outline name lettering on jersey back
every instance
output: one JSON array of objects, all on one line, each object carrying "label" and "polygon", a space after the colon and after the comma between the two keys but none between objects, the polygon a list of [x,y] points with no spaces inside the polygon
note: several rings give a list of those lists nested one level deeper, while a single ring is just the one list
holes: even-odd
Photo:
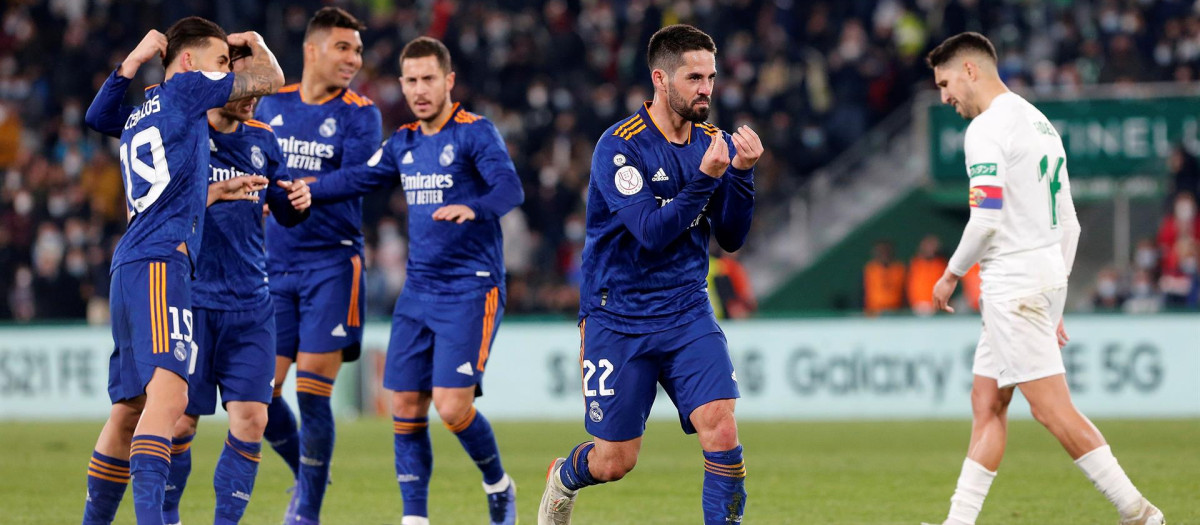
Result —
[{"label": "name lettering on jersey back", "polygon": [[405,190],[408,205],[435,204],[440,204],[444,203],[443,191],[452,188],[454,184],[453,175],[449,174],[423,174],[419,172],[412,175],[402,173],[402,183]]},{"label": "name lettering on jersey back", "polygon": [[298,169],[310,171],[321,171],[323,160],[333,158],[335,151],[335,145],[320,142],[298,139],[293,136],[278,139],[279,148],[288,156],[287,167],[293,169]]},{"label": "name lettering on jersey back", "polygon": [[[221,168],[210,165],[211,174],[210,172],[209,184],[211,184],[231,179],[240,176],[261,175],[260,174],[243,172],[235,167],[225,168]],[[260,192],[257,191],[247,194],[253,196],[258,196]]]},{"label": "name lettering on jersey back", "polygon": [[130,114],[125,124],[124,129],[128,130],[135,126],[141,119],[158,112],[161,111],[160,95],[156,95]]}]

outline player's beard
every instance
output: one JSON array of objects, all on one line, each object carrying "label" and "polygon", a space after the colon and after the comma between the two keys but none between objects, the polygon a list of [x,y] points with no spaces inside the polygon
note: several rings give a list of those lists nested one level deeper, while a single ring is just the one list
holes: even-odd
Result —
[{"label": "player's beard", "polygon": [[[711,104],[711,97],[700,95],[689,103],[673,88],[668,85],[668,103],[672,110],[688,121],[696,123],[701,123],[706,121],[708,117]],[[699,109],[693,109],[695,102],[708,101],[709,105]]]}]

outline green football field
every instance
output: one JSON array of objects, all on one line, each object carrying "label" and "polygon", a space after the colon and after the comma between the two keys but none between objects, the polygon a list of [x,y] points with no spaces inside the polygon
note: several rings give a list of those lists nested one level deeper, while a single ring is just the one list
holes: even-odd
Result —
[{"label": "green football field", "polygon": [[[912,524],[943,519],[965,450],[970,424],[964,421],[929,422],[800,423],[748,423],[741,426],[749,472],[746,524]],[[100,422],[81,423],[7,423],[0,425],[0,524],[78,524],[84,502],[86,465]],[[1116,524],[1116,514],[1049,435],[1033,421],[1013,421],[1008,453],[982,514],[979,524]],[[619,483],[585,489],[577,502],[574,524],[700,524],[699,505],[703,467],[697,443],[669,423],[654,423],[648,430],[639,466]],[[1171,524],[1200,523],[1200,420],[1160,420],[1152,421],[1098,421],[1119,459],[1138,487],[1162,508]],[[393,472],[390,420],[340,421],[333,465],[334,482],[326,496],[322,521],[327,524],[399,524],[402,507]],[[517,480],[521,523],[533,525],[548,462],[585,438],[581,423],[497,423],[496,428],[506,468]],[[445,428],[433,430],[436,457],[430,504],[432,524],[443,525],[488,523],[478,472]],[[226,429],[216,419],[202,427],[193,447],[195,469],[181,509],[185,525],[211,523],[213,503],[211,475]],[[267,449],[244,524],[279,524],[292,480],[282,461]],[[129,493],[116,522],[133,523]]]}]

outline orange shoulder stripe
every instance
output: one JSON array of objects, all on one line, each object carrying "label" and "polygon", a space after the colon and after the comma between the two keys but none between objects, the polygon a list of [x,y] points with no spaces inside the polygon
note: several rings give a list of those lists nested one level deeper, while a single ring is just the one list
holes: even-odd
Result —
[{"label": "orange shoulder stripe", "polygon": [[295,92],[299,90],[301,84],[297,83],[295,84],[287,85],[279,89],[277,93],[282,93]]},{"label": "orange shoulder stripe", "polygon": [[245,124],[249,126],[264,129],[273,132],[273,128],[266,124],[257,120],[251,119],[246,121],[245,120]]}]

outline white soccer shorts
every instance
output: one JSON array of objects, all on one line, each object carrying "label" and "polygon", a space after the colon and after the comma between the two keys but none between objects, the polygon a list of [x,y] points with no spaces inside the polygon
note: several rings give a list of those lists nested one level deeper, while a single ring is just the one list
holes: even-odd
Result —
[{"label": "white soccer shorts", "polygon": [[975,352],[973,374],[996,379],[1000,388],[1005,388],[1025,382],[1065,373],[1061,351],[1058,345],[1056,331],[1061,320],[1067,293],[1066,286],[1015,299],[983,301],[982,308],[983,329]]}]

